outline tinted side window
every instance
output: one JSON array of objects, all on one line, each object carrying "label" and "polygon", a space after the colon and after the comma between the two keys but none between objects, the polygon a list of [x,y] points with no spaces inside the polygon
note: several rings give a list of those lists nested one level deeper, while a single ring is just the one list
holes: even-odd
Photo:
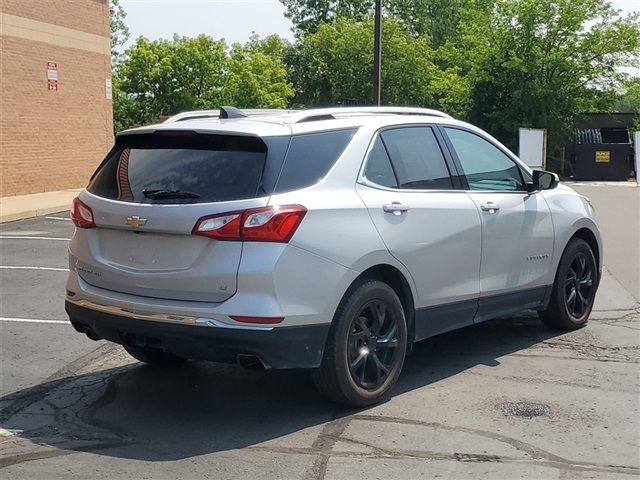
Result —
[{"label": "tinted side window", "polygon": [[315,184],[326,175],[347,146],[356,131],[355,129],[344,130],[298,135],[292,137],[291,142],[275,191],[277,193],[303,188]]},{"label": "tinted side window", "polygon": [[453,187],[449,172],[442,152],[432,129],[428,127],[407,127],[393,129],[382,132],[381,136],[388,151],[401,189],[452,189]]},{"label": "tinted side window", "polygon": [[491,143],[477,135],[466,131],[454,128],[444,128],[456,152],[471,190],[489,190],[512,191],[525,190],[520,169],[512,159]]},{"label": "tinted side window", "polygon": [[398,184],[394,173],[391,164],[387,151],[380,137],[377,136],[368,158],[365,170],[365,177],[370,181],[376,184],[392,188],[397,188]]}]

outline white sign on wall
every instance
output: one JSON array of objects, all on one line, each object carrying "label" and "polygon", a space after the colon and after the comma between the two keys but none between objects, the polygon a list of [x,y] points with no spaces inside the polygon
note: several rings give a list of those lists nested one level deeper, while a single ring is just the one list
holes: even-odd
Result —
[{"label": "white sign on wall", "polygon": [[49,91],[58,91],[58,67],[56,62],[47,62],[47,83]]},{"label": "white sign on wall", "polygon": [[112,98],[112,80],[109,78],[105,80],[105,89],[106,99],[111,100]]},{"label": "white sign on wall", "polygon": [[544,169],[546,164],[546,130],[542,129],[537,129],[519,128],[519,158],[530,167],[536,169]]}]

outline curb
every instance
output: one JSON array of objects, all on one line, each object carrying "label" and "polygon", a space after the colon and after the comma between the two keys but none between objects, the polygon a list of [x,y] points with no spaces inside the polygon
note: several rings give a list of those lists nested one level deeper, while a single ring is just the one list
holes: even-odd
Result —
[{"label": "curb", "polygon": [[0,215],[0,224],[41,216],[47,215],[58,212],[70,210],[70,204],[66,202],[64,204],[60,204],[32,210],[27,210],[15,213],[5,214]]},{"label": "curb", "polygon": [[69,189],[67,190],[9,197],[4,197],[0,198],[0,224],[46,215],[53,213],[70,210],[73,198],[83,189]]}]

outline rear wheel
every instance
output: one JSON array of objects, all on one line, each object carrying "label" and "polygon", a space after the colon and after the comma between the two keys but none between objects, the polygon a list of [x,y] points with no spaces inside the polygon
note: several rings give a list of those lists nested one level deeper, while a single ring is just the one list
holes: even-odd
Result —
[{"label": "rear wheel", "polygon": [[371,280],[353,288],[346,294],[336,312],[328,338],[321,367],[313,371],[313,379],[320,392],[330,400],[350,406],[360,407],[379,402],[387,395],[398,379],[402,368],[406,351],[407,334],[406,323],[402,304],[393,289],[383,282]]},{"label": "rear wheel", "polygon": [[182,364],[187,360],[168,352],[156,348],[142,347],[136,347],[124,345],[124,348],[131,356],[140,361],[148,364],[162,366],[177,366]]},{"label": "rear wheel", "polygon": [[588,243],[581,239],[573,238],[566,248],[561,259],[556,276],[548,308],[538,312],[540,317],[544,324],[551,328],[566,330],[574,330],[582,327],[586,324],[593,306],[598,280],[598,271],[594,255]]}]

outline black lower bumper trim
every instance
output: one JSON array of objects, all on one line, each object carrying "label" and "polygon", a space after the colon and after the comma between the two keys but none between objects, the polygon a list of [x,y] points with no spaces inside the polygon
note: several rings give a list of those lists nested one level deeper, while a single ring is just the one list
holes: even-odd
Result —
[{"label": "black lower bumper trim", "polygon": [[315,368],[320,365],[330,324],[324,324],[290,327],[278,327],[268,330],[225,329],[225,328],[139,320],[94,310],[71,303],[66,301],[65,308],[74,327],[80,332],[86,333],[88,327],[98,338],[125,345],[133,338],[148,339],[150,344],[185,358],[202,359],[225,363],[236,363],[239,355],[254,355],[260,358],[265,367],[278,369],[293,368]]}]

